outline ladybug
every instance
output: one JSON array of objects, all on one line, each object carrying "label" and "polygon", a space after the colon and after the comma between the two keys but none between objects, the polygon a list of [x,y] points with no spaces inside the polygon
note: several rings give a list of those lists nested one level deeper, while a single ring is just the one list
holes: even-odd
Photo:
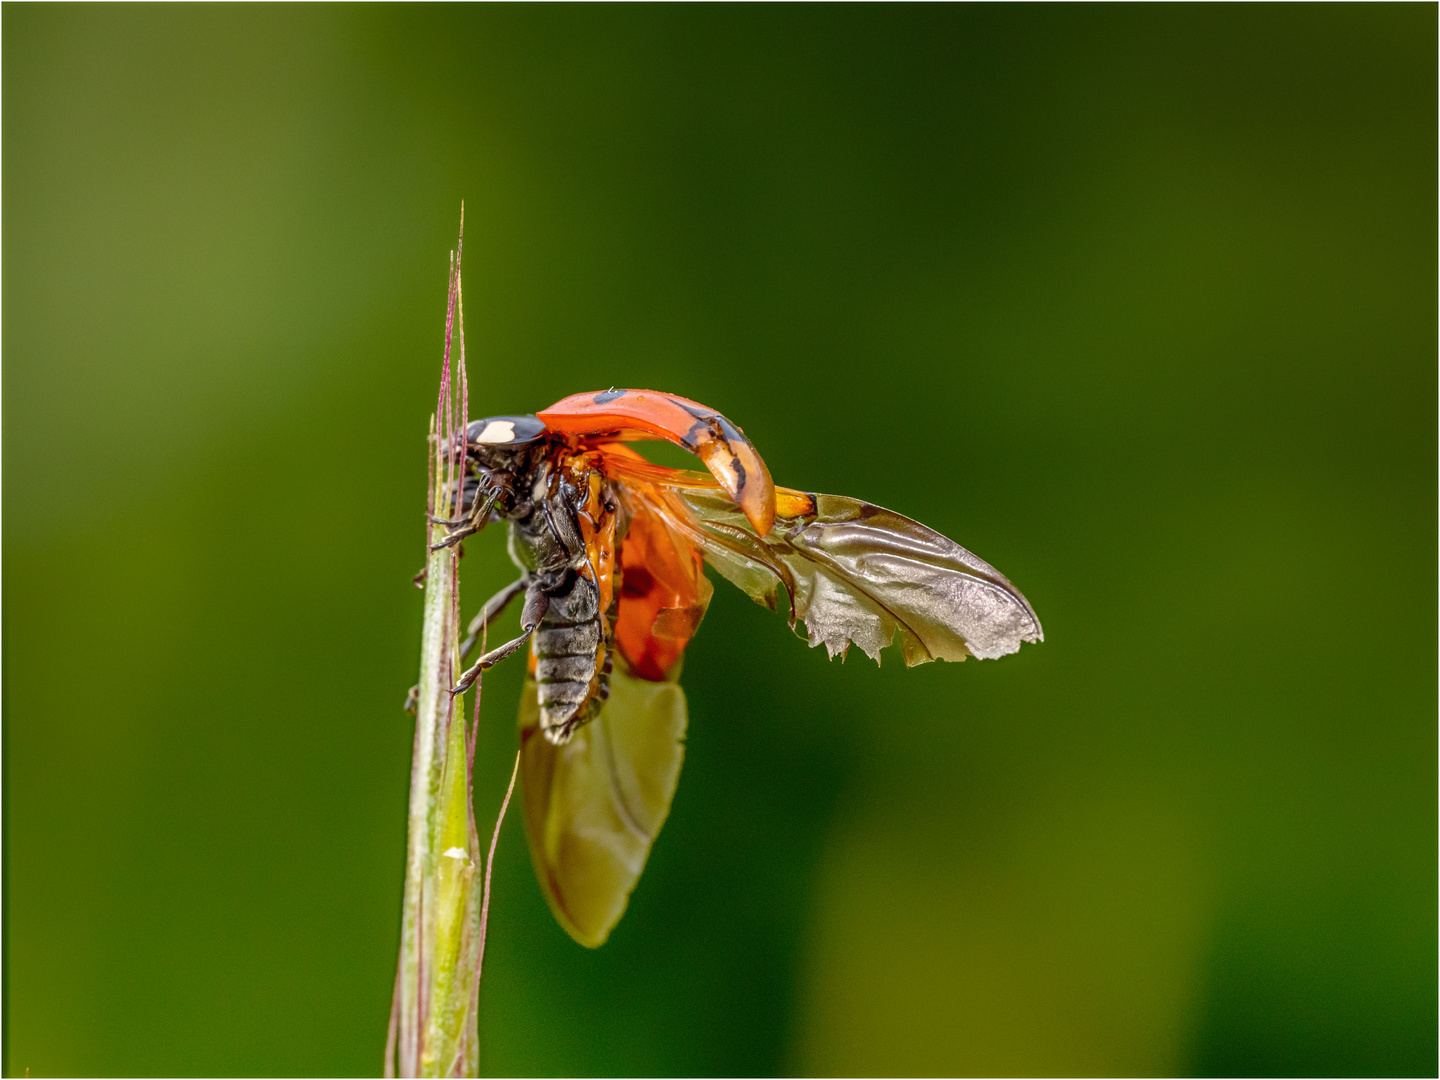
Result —
[{"label": "ladybug", "polygon": [[[537,877],[557,921],[578,943],[598,947],[618,922],[670,807],[683,757],[687,710],[678,678],[684,651],[703,619],[712,591],[705,564],[771,611],[784,602],[791,627],[803,622],[809,643],[842,658],[853,644],[878,662],[880,650],[897,641],[908,666],[935,660],[993,659],[1044,639],[1039,619],[1021,593],[1001,573],[954,542],[918,522],[863,501],[776,487],[763,460],[741,429],[717,412],[683,397],[651,390],[611,390],[571,395],[533,416],[496,416],[474,421],[466,428],[462,512],[443,542],[455,543],[491,522],[507,523],[509,552],[521,576],[483,605],[460,649],[467,658],[485,627],[513,600],[523,596],[520,635],[477,658],[452,689],[462,693],[487,669],[529,644],[529,671],[520,706],[521,776],[526,831]],[[626,443],[667,440],[698,456],[709,473],[654,466]]]}]

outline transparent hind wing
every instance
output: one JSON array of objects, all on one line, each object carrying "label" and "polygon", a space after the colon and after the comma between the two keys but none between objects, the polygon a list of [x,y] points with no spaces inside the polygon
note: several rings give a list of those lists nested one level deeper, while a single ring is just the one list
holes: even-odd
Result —
[{"label": "transparent hind wing", "polygon": [[792,622],[804,621],[811,646],[824,645],[833,658],[855,645],[878,662],[880,650],[898,640],[908,666],[935,660],[991,659],[1016,652],[1023,643],[1043,641],[1043,627],[1025,597],[999,571],[947,537],[907,517],[860,500],[776,488],[777,515],[774,528],[761,537],[732,500],[700,474],[621,463],[621,474],[632,468],[627,494],[698,548],[712,567],[759,603],[773,609],[782,584],[790,599]]},{"label": "transparent hind wing", "polygon": [[668,813],[683,760],[687,715],[684,693],[675,682],[638,679],[618,669],[612,675],[609,698],[599,715],[560,747],[550,743],[541,735],[536,683],[527,680],[520,700],[521,782],[526,833],[537,878],[556,920],[580,944],[593,948],[603,944],[622,915]]}]

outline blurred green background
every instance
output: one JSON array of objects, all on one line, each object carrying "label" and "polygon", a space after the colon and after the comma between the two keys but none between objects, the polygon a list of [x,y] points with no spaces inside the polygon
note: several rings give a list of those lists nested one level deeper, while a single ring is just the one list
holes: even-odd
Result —
[{"label": "blurred green background", "polygon": [[[8,6],[3,15],[5,1070],[18,1074],[365,1074],[378,1070],[396,957],[411,727],[400,706],[417,666],[425,429],[439,370],[447,255],[465,199],[469,361],[475,413],[530,412],[576,390],[649,385],[704,401],[746,427],[782,484],[871,498],[932,524],[1003,569],[1034,602],[1049,640],[997,663],[831,663],[723,582],[686,663],[692,734],[675,808],[626,917],[604,949],[583,951],[550,921],[514,819],[501,840],[482,1006],[483,1069],[491,1074],[1431,1074],[1436,1071],[1436,8],[1416,6],[548,7]],[[487,829],[509,773],[519,664],[487,683],[476,805]],[[469,608],[510,576],[499,535],[486,534],[462,564]]]}]

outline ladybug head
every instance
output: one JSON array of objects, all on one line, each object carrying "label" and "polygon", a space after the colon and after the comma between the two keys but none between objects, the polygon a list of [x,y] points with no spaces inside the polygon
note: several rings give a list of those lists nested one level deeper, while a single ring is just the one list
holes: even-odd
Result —
[{"label": "ladybug head", "polygon": [[483,487],[499,493],[497,508],[503,513],[508,510],[516,494],[522,492],[527,485],[525,478],[546,446],[548,430],[544,424],[533,416],[497,416],[471,421],[466,428],[466,453],[472,475],[478,479]]}]

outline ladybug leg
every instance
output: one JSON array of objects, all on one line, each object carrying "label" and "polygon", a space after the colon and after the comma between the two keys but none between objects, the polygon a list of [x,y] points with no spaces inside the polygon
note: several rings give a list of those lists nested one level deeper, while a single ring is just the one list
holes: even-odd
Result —
[{"label": "ladybug leg", "polygon": [[487,497],[478,504],[473,502],[469,504],[473,509],[459,517],[451,518],[443,518],[427,514],[427,520],[432,524],[454,527],[464,526],[472,523],[491,508],[498,497],[499,491],[487,493]]},{"label": "ladybug leg", "polygon": [[460,679],[451,689],[452,695],[462,693],[472,685],[484,671],[500,662],[529,642],[532,632],[531,628],[505,644],[485,654],[473,665],[463,673]]},{"label": "ladybug leg", "polygon": [[501,614],[515,597],[527,587],[528,577],[523,577],[500,590],[485,603],[481,610],[472,620],[467,629],[467,635],[460,645],[460,657],[463,662],[478,642],[481,632]]},{"label": "ladybug leg", "polygon": [[436,551],[456,544],[465,538],[483,529],[488,520],[489,514],[499,496],[499,490],[492,492],[484,499],[476,503],[468,517],[451,521],[430,516],[429,520],[434,524],[457,525],[440,542],[430,545],[430,551]]},{"label": "ladybug leg", "polygon": [[483,480],[474,474],[469,474],[458,484],[451,484],[450,488],[452,499],[458,494],[458,500],[456,507],[460,515],[453,518],[443,518],[427,514],[428,521],[433,524],[452,526],[459,526],[469,523],[474,517],[472,511],[478,494],[489,494]]},{"label": "ladybug leg", "polygon": [[[489,599],[468,626],[466,637],[460,646],[460,659],[463,661],[473,649],[479,638],[481,631],[497,618],[509,604],[528,584],[528,579],[524,577],[502,589]],[[409,689],[404,707],[405,711],[415,714],[418,704],[419,688],[417,684]]]},{"label": "ladybug leg", "polygon": [[522,631],[519,636],[485,654],[461,675],[460,679],[451,689],[452,695],[464,692],[476,681],[484,670],[494,666],[527,643],[549,607],[549,598],[537,588],[531,588],[527,594],[522,614]]}]

